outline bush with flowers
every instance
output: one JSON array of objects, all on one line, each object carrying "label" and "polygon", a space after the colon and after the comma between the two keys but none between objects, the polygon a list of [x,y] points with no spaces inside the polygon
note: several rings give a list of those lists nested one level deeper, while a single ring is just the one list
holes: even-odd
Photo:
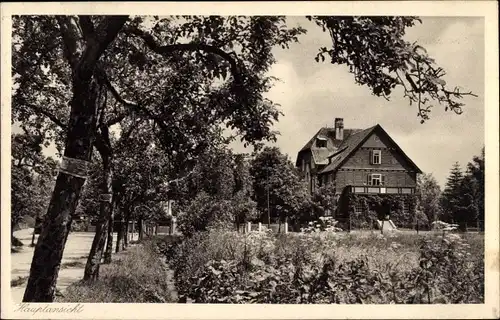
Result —
[{"label": "bush with flowers", "polygon": [[326,231],[329,232],[339,232],[343,230],[337,226],[338,222],[333,217],[329,216],[324,216],[319,218],[317,221],[310,221],[306,227],[301,228],[301,232],[307,233],[318,232]]}]

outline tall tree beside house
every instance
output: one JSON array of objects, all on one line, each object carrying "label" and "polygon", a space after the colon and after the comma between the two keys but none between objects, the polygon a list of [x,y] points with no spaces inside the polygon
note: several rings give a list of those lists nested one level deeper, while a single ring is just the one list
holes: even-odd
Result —
[{"label": "tall tree beside house", "polygon": [[235,222],[237,230],[240,230],[240,225],[245,222],[257,218],[258,212],[256,209],[256,203],[252,200],[253,196],[253,181],[250,172],[250,163],[246,154],[236,154],[234,158],[234,187],[233,200],[235,208]]},{"label": "tall tree beside house", "polygon": [[465,225],[464,224],[462,213],[459,209],[462,195],[461,196],[462,187],[463,173],[461,168],[458,162],[455,162],[452,167],[449,175],[446,182],[445,187],[441,196],[441,204],[443,211],[443,220],[450,222],[461,223],[462,229]]},{"label": "tall tree beside house", "polygon": [[[171,99],[171,94],[151,96],[146,93],[152,88],[166,88],[140,72],[147,70],[162,76],[155,67],[185,61],[201,67],[200,75],[225,80],[230,77],[218,91],[207,96],[209,112],[193,111],[199,115],[208,115],[204,121],[216,126],[224,123],[239,133],[247,144],[276,137],[270,126],[277,120],[280,113],[272,102],[264,99],[262,94],[270,88],[272,79],[264,75],[275,61],[271,51],[274,46],[286,47],[306,31],[301,28],[287,28],[285,17],[245,17],[191,16],[145,19],[141,17],[113,16],[23,16],[13,20],[13,77],[18,89],[13,98],[13,115],[26,125],[41,125],[49,129],[61,119],[66,118],[67,130],[54,130],[52,136],[59,135],[59,144],[69,168],[85,166],[91,159],[98,126],[99,111],[107,107],[104,100],[108,91],[120,102],[118,109],[132,109],[146,114],[155,120],[164,133],[162,144],[168,147],[176,141],[169,134],[171,129],[190,130],[194,127],[188,122],[164,122],[174,114],[172,109],[150,110],[146,106],[159,106],[146,102]],[[371,88],[374,94],[387,97],[396,86],[403,87],[408,98],[418,106],[418,115],[423,120],[428,119],[430,100],[444,104],[445,109],[460,113],[463,105],[458,99],[469,94],[448,88],[442,79],[444,73],[421,47],[403,40],[405,28],[413,26],[419,20],[413,17],[308,17],[332,35],[332,48],[322,48],[316,60],[328,58],[332,63],[348,65],[355,81]],[[73,216],[85,179],[81,171],[67,170],[58,175],[42,233],[35,251],[24,302],[52,302],[61,258]],[[167,84],[178,93],[175,99],[185,95],[185,83]],[[118,70],[113,62],[128,61],[127,70]],[[143,101],[130,102],[127,98],[142,97]],[[114,82],[124,89],[121,96]],[[144,75],[143,81],[137,81],[137,74]],[[178,152],[177,157],[185,157],[186,153]],[[185,104],[177,103],[178,108],[184,108]],[[157,64],[159,55],[163,59]]]},{"label": "tall tree beside house", "polygon": [[431,223],[434,221],[441,220],[442,212],[440,204],[441,189],[437,181],[431,173],[423,173],[418,176],[417,181],[417,192],[420,196],[420,210],[427,216],[427,220]]},{"label": "tall tree beside house", "polygon": [[275,222],[282,223],[288,218],[294,219],[309,202],[309,196],[306,183],[300,177],[292,162],[276,147],[267,147],[255,155],[250,170],[254,183],[254,198],[261,215],[261,221],[268,223]]}]

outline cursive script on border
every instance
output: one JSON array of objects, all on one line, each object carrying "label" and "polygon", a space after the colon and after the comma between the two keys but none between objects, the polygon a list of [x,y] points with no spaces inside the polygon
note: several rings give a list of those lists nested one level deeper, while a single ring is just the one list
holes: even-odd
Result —
[{"label": "cursive script on border", "polygon": [[30,313],[34,315],[38,313],[81,313],[84,309],[84,305],[79,303],[75,304],[53,304],[49,303],[45,304],[33,303],[34,304],[28,303],[21,303],[16,305],[16,309],[13,311],[17,312]]}]

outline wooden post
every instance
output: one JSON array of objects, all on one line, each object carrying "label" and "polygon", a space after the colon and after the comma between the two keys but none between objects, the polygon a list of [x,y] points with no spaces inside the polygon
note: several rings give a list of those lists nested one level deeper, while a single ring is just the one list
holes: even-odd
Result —
[{"label": "wooden post", "polygon": [[288,223],[286,220],[284,223],[284,233],[287,234],[288,232]]},{"label": "wooden post", "polygon": [[247,222],[247,231],[248,233],[251,232],[251,222]]},{"label": "wooden post", "polygon": [[262,224],[260,221],[258,224],[258,231],[261,232],[262,232]]},{"label": "wooden post", "polygon": [[171,234],[173,235],[176,231],[176,219],[173,215],[172,217],[171,230]]}]

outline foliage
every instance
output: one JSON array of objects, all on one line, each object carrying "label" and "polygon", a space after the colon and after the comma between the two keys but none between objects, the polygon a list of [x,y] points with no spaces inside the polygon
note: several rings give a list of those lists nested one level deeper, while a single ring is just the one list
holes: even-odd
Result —
[{"label": "foliage", "polygon": [[416,191],[420,197],[419,206],[423,213],[427,216],[427,220],[432,222],[440,219],[442,214],[440,204],[439,202],[441,194],[441,190],[436,180],[432,174],[419,174],[417,181],[417,187]]},{"label": "foliage", "polygon": [[293,220],[298,219],[299,213],[303,212],[309,205],[309,196],[306,185],[300,178],[298,173],[292,162],[276,147],[266,147],[261,152],[257,153],[252,161],[250,172],[253,179],[254,195],[257,207],[267,222],[268,202],[269,199],[270,219],[274,220],[278,219],[282,221],[286,218]]},{"label": "foliage", "polygon": [[[470,178],[471,182],[474,186],[476,188],[474,201],[477,209],[477,215],[474,219],[484,222],[484,213],[485,208],[484,204],[485,200],[485,150],[483,146],[480,156],[474,156],[471,162],[468,163],[467,168],[467,174]],[[484,224],[480,228],[484,230]]]},{"label": "foliage", "polygon": [[42,138],[26,133],[24,134],[15,134],[12,136],[11,173],[11,223],[12,227],[18,224],[23,218],[29,216],[33,218],[44,215],[47,206],[50,199],[49,191],[53,185],[56,172],[56,163],[52,158],[46,157],[42,154]]},{"label": "foliage", "polygon": [[[417,201],[417,197],[412,194],[400,194],[396,195],[392,194],[379,194],[367,195],[349,194],[346,199],[348,204],[348,213],[350,221],[350,227],[353,229],[370,229],[374,227],[377,219],[381,220],[386,218],[381,216],[380,215],[379,208],[385,205],[389,208],[389,219],[398,227],[408,228],[413,226],[415,222],[415,217],[414,219]],[[403,210],[403,203],[408,204],[408,211]],[[355,208],[361,206],[362,210],[361,212],[357,212]],[[343,221],[342,227],[345,228],[346,222]]]},{"label": "foliage", "polygon": [[454,218],[454,214],[459,211],[457,210],[460,201],[461,195],[460,185],[463,178],[463,173],[457,161],[452,167],[444,189],[442,194],[441,201],[441,205],[445,215],[444,220],[447,221],[452,221]]},{"label": "foliage", "polygon": [[[467,225],[476,227],[482,221],[484,221],[484,147],[480,156],[474,156],[472,161],[467,165],[467,169],[465,173],[462,172],[458,163],[454,164],[450,172],[445,189],[441,197],[441,205],[446,215],[444,220],[448,222],[454,221],[459,224],[460,230],[465,231]],[[485,225],[480,225],[481,230]]]},{"label": "foliage", "polygon": [[229,200],[221,200],[210,196],[206,193],[202,191],[195,197],[185,212],[179,214],[177,222],[179,230],[186,236],[190,236],[197,231],[205,231],[211,228],[213,228],[230,225],[233,221],[233,215],[231,201]]},{"label": "foliage", "polygon": [[174,302],[172,295],[172,288],[167,281],[166,272],[166,268],[156,250],[156,244],[151,241],[146,241],[141,244],[129,249],[127,254],[107,265],[101,266],[99,280],[92,282],[88,282],[80,281],[69,286],[66,290],[63,297],[57,299],[57,302],[103,303],[159,303]]},{"label": "foliage", "polygon": [[336,233],[290,234],[277,236],[269,233],[252,233],[244,235],[232,232],[210,232],[198,234],[178,244],[174,250],[167,257],[175,272],[179,293],[193,299],[195,303],[411,303],[481,303],[484,299],[484,249],[481,237],[470,237],[429,235],[424,237],[415,235],[346,234]]},{"label": "foliage", "polygon": [[301,232],[309,233],[314,232],[330,231],[333,232],[337,231],[341,231],[343,230],[335,226],[339,223],[330,216],[326,216],[328,217],[321,217],[316,221],[310,221],[307,226],[308,227],[302,228],[301,227]]},{"label": "foliage", "polygon": [[336,190],[333,184],[330,183],[317,188],[314,192],[312,196],[313,209],[318,216],[327,215],[331,215],[335,212],[336,198]]}]

